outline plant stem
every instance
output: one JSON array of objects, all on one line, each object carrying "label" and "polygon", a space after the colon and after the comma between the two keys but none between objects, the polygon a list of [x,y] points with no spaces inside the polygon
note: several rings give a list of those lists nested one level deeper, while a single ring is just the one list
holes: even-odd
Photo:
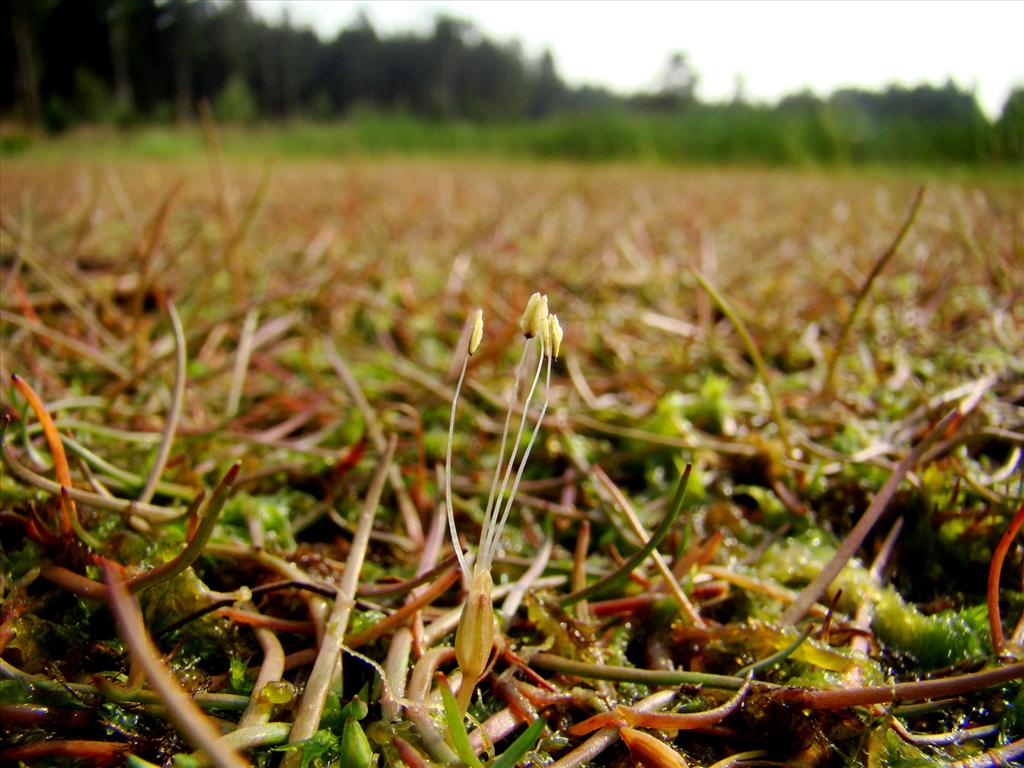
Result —
[{"label": "plant stem", "polygon": [[[290,744],[312,737],[318,729],[327,695],[333,681],[340,670],[341,650],[350,616],[355,600],[359,577],[384,485],[388,478],[397,441],[396,437],[392,436],[371,483],[365,499],[343,576],[317,658],[298,707],[289,737]],[[301,754],[292,750],[284,758],[281,768],[297,768],[301,762]]]},{"label": "plant stem", "polygon": [[831,394],[838,360],[845,347],[855,320],[873,284],[880,273],[896,253],[914,223],[923,201],[925,190],[923,186],[918,189],[907,216],[895,238],[888,248],[878,259],[862,285],[851,310],[843,326],[838,340],[830,355],[820,394],[825,397]]},{"label": "plant stem", "polygon": [[[562,674],[589,679],[623,682],[632,682],[655,686],[701,685],[706,687],[727,690],[739,690],[746,683],[746,677],[732,676],[676,670],[655,670],[603,664],[590,664],[542,652],[531,655],[529,659],[530,666],[548,670]],[[753,683],[754,688],[775,687],[765,683]]]},{"label": "plant stem", "polygon": [[788,433],[788,427],[779,403],[764,360],[758,347],[742,319],[731,305],[718,290],[696,270],[690,270],[697,281],[712,298],[740,335],[762,382],[769,400],[772,418],[775,422],[786,458],[791,456],[791,446]]},{"label": "plant stem", "polygon": [[813,603],[818,600],[863,542],[888,505],[905,476],[916,464],[927,448],[959,419],[959,411],[954,409],[929,431],[900,463],[875,496],[867,509],[841,544],[835,554],[814,579],[800,592],[795,601],[781,614],[780,623],[793,625],[801,619]]},{"label": "plant stem", "polygon": [[127,586],[113,565],[105,564],[104,568],[111,611],[114,615],[120,635],[129,649],[133,661],[143,669],[149,682],[166,706],[169,717],[175,725],[194,746],[205,751],[214,765],[220,768],[242,768],[249,763],[230,747],[219,740],[221,735],[213,724],[180,686],[161,658],[160,653],[148,636],[137,601],[130,596]]},{"label": "plant stem", "polygon": [[642,548],[638,550],[617,569],[584,589],[575,591],[560,598],[559,602],[563,605],[570,605],[581,600],[606,592],[628,579],[630,573],[656,549],[668,533],[681,512],[685,490],[693,467],[688,463],[679,480],[670,508],[654,533]]}]

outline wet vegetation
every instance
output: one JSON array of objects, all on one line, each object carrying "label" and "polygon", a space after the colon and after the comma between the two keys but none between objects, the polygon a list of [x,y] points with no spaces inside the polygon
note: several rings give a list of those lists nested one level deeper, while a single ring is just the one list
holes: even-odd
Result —
[{"label": "wet vegetation", "polygon": [[[31,765],[540,766],[858,766],[1005,765],[1024,754],[1021,448],[1024,443],[1024,190],[1015,180],[913,183],[909,178],[788,172],[463,164],[452,160],[258,163],[221,157],[210,125],[207,157],[102,163],[4,159],[0,232],[3,452],[0,480],[0,762]],[[535,290],[546,294],[565,331],[545,402],[521,409],[540,351],[522,340],[521,313]],[[463,622],[477,646],[456,660],[456,635],[477,552],[485,552],[493,608]],[[503,462],[523,473],[505,527],[495,526],[487,491]],[[528,464],[501,455],[506,412],[525,443],[538,425]],[[451,521],[468,562],[458,561],[447,526],[445,463],[451,418]],[[485,327],[452,408],[477,306]],[[463,658],[484,666],[478,680],[462,681]],[[519,356],[528,364],[513,398]]]}]

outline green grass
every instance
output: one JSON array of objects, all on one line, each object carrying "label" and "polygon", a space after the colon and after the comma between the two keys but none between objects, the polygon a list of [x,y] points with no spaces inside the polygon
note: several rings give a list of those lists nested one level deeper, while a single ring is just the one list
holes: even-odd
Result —
[{"label": "green grass", "polygon": [[[706,166],[713,165],[828,168],[897,166],[905,169],[932,168],[941,170],[976,169],[983,173],[1019,172],[1019,167],[984,160],[989,155],[981,139],[961,136],[958,128],[938,125],[927,129],[916,123],[882,125],[867,139],[841,123],[813,114],[776,115],[751,107],[698,108],[676,115],[615,113],[552,117],[537,121],[477,123],[429,120],[410,116],[362,113],[343,121],[323,123],[304,121],[221,128],[224,153],[234,157],[310,158],[397,155],[586,162],[621,162],[677,166]],[[173,159],[201,153],[203,143],[199,127],[143,126],[120,129],[109,127],[79,128],[52,138],[33,137],[9,128],[0,145],[3,156],[68,159],[87,154],[112,159]]]}]

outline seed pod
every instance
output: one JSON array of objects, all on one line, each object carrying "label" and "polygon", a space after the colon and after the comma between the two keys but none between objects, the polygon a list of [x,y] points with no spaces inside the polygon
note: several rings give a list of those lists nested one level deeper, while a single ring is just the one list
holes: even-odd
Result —
[{"label": "seed pod", "polygon": [[547,319],[549,314],[548,305],[548,297],[545,295],[541,295],[540,299],[536,305],[531,320],[531,336],[543,336],[547,326]]},{"label": "seed pod", "polygon": [[619,731],[621,737],[633,756],[646,768],[688,768],[688,764],[682,756],[666,743],[645,732],[631,728],[623,727]]},{"label": "seed pod", "polygon": [[529,299],[519,323],[520,329],[526,338],[532,338],[542,332],[542,325],[546,320],[548,313],[547,296],[535,291]]},{"label": "seed pod", "polygon": [[540,324],[540,330],[539,335],[542,342],[542,355],[550,357],[552,353],[552,343],[550,319],[552,315],[548,315],[544,322]]},{"label": "seed pod", "polygon": [[483,314],[482,309],[478,308],[473,312],[473,321],[471,334],[468,349],[468,354],[473,355],[476,351],[481,343],[483,331]]},{"label": "seed pod", "polygon": [[359,722],[353,717],[348,717],[345,722],[339,750],[341,761],[341,765],[353,768],[370,768],[373,762],[373,754],[371,746],[367,737]]},{"label": "seed pod", "polygon": [[547,353],[555,359],[558,359],[561,342],[563,338],[563,330],[558,320],[557,315],[552,314],[548,317],[547,322],[550,340],[550,345]]},{"label": "seed pod", "polygon": [[463,677],[458,698],[461,707],[465,710],[474,686],[486,667],[490,657],[494,642],[495,629],[493,608],[491,593],[493,584],[490,572],[486,570],[481,570],[474,573],[471,589],[465,603],[456,633],[455,642],[456,658]]}]

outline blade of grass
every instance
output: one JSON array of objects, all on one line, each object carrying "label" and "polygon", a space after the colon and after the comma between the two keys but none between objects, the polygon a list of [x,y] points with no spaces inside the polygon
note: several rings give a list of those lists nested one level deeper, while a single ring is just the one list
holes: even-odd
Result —
[{"label": "blade of grass", "polygon": [[171,508],[148,504],[142,504],[137,501],[108,497],[80,489],[67,487],[35,473],[21,463],[12,447],[4,441],[2,447],[4,460],[14,475],[30,485],[55,495],[62,494],[62,488],[67,488],[67,494],[71,499],[96,508],[132,515],[138,515],[154,522],[168,522],[181,517],[185,512],[185,508]]},{"label": "blade of grass", "polygon": [[22,317],[5,309],[0,309],[0,320],[22,327],[36,335],[55,342],[113,374],[125,382],[131,378],[131,371],[112,357],[88,344],[34,320]]},{"label": "blade of grass", "polygon": [[[342,579],[316,661],[299,704],[289,738],[290,745],[312,737],[318,729],[327,695],[333,680],[340,671],[341,648],[355,599],[360,573],[385,482],[389,476],[397,440],[392,436],[371,483],[362,508]],[[298,768],[302,756],[293,750],[285,755],[281,768]]]},{"label": "blade of grass", "polygon": [[536,718],[523,733],[518,736],[508,748],[498,757],[491,764],[490,768],[515,768],[528,751],[532,749],[539,739],[546,725],[546,721],[542,718]]},{"label": "blade of grass", "polygon": [[813,604],[819,600],[832,582],[863,542],[891,501],[904,477],[918,462],[920,458],[932,443],[946,432],[947,428],[959,421],[960,414],[957,408],[949,413],[922,438],[899,464],[873,499],[870,505],[840,545],[835,554],[814,579],[800,593],[792,604],[782,613],[779,621],[783,624],[794,624],[800,620]]},{"label": "blade of grass", "polygon": [[259,311],[258,307],[253,307],[245,315],[239,339],[228,398],[224,416],[228,420],[232,419],[237,414],[250,358],[253,350],[253,339],[259,319]]},{"label": "blade of grass", "polygon": [[215,527],[220,513],[231,492],[233,484],[240,470],[241,462],[236,462],[225,474],[213,492],[208,503],[199,515],[199,522],[193,534],[182,551],[171,560],[153,568],[140,576],[130,579],[128,583],[131,592],[136,593],[171,579],[189,567],[202,553]]},{"label": "blade of grass", "polygon": [[829,358],[825,376],[821,388],[820,395],[825,397],[831,394],[838,360],[844,350],[856,318],[877,277],[897,252],[917,217],[925,195],[925,187],[921,186],[918,190],[903,224],[889,247],[876,261],[856,297],[853,306],[842,327],[839,338]]},{"label": "blade of grass", "polygon": [[469,736],[465,726],[462,711],[458,704],[445,676],[439,672],[438,677],[438,686],[442,699],[449,737],[457,755],[464,765],[474,768],[483,768],[482,763],[470,745]]},{"label": "blade of grass", "polygon": [[61,490],[59,496],[62,514],[62,529],[65,539],[70,538],[73,532],[84,543],[95,550],[101,548],[100,543],[90,534],[81,525],[74,502],[67,491],[73,486],[70,471],[61,437],[42,401],[28,383],[13,373],[12,380],[15,387],[29,404],[43,428],[45,438],[53,458],[54,471]]},{"label": "blade of grass", "polygon": [[215,726],[176,681],[172,673],[161,659],[160,653],[147,634],[137,601],[131,597],[126,584],[114,565],[103,563],[111,611],[114,615],[119,632],[130,652],[133,662],[143,669],[150,684],[155,690],[166,707],[168,716],[190,743],[206,752],[213,764],[219,768],[242,768],[249,763],[232,748],[221,741],[221,735]]},{"label": "blade of grass", "polygon": [[[747,682],[744,677],[694,672],[683,670],[669,670],[647,669],[605,664],[593,664],[573,660],[541,651],[529,657],[530,666],[563,674],[587,679],[637,683],[653,686],[668,686],[695,685],[725,690],[738,690]],[[753,683],[754,688],[775,687],[767,683]]]},{"label": "blade of grass", "polygon": [[691,269],[692,274],[701,286],[711,297],[722,312],[729,320],[740,335],[762,382],[769,400],[771,414],[779,433],[779,438],[783,446],[786,457],[791,456],[788,425],[780,406],[764,360],[757,345],[742,319],[721,293],[696,270]]},{"label": "blade of grass", "polygon": [[[326,357],[345,386],[363,417],[366,429],[376,448],[383,452],[386,447],[387,441],[381,428],[376,412],[367,399],[358,381],[330,338],[325,336],[324,345]],[[424,538],[422,526],[417,510],[410,497],[397,466],[393,466],[390,471],[389,478],[392,489],[397,498],[399,508],[407,534],[418,545],[422,545]]]},{"label": "blade of grass", "polygon": [[682,504],[686,488],[693,467],[688,463],[678,482],[676,490],[668,511],[656,530],[644,546],[627,559],[619,568],[585,588],[563,596],[558,601],[567,606],[584,599],[588,599],[596,595],[605,593],[627,580],[630,573],[656,549],[668,533],[682,511]]},{"label": "blade of grass", "polygon": [[[696,610],[678,581],[661,555],[657,550],[653,550],[651,555],[667,586],[677,603],[682,613],[690,623],[698,627],[704,627],[705,623]],[[593,473],[625,515],[634,533],[643,540],[649,537],[629,500],[599,465],[593,464],[592,469]]]},{"label": "blade of grass", "polygon": [[181,321],[173,302],[168,300],[167,310],[170,320],[175,344],[176,360],[175,376],[171,404],[162,438],[139,500],[143,503],[150,503],[156,491],[170,454],[171,448],[180,417],[185,393],[187,354],[185,336]]}]

